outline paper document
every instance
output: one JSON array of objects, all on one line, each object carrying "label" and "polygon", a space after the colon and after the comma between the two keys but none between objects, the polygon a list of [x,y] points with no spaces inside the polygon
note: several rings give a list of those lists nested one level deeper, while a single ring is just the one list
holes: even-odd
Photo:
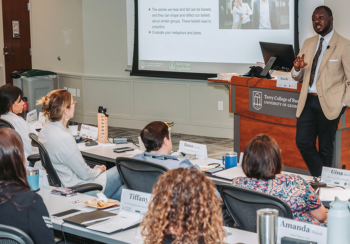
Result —
[{"label": "paper document", "polygon": [[350,190],[348,189],[344,190],[346,189],[338,188],[338,187],[336,188],[320,188],[320,190],[319,197],[321,201],[334,201],[335,199],[335,197],[337,197],[342,201],[348,201],[350,198]]},{"label": "paper document", "polygon": [[108,220],[101,223],[89,226],[86,228],[89,229],[94,230],[106,233],[110,233],[129,228],[130,227],[141,222],[142,220],[141,215],[137,213],[132,213],[124,211],[122,211],[116,216]]},{"label": "paper document", "polygon": [[235,178],[239,177],[243,177],[246,175],[243,172],[241,167],[232,167],[234,168],[226,169],[224,170],[213,174],[213,176],[229,180],[233,180]]}]

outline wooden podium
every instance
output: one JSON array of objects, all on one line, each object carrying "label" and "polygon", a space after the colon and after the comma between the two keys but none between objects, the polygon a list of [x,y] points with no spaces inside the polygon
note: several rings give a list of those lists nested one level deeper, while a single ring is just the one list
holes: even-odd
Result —
[{"label": "wooden podium", "polygon": [[[238,153],[243,152],[248,142],[254,137],[259,134],[267,134],[271,136],[275,139],[282,150],[282,157],[285,170],[298,173],[310,174],[296,144],[296,110],[302,83],[298,83],[297,89],[284,88],[276,86],[277,80],[253,78],[238,76],[234,76],[230,80],[207,79],[210,81],[229,85],[230,107],[229,105],[230,113],[234,113],[234,151]],[[336,134],[333,163],[333,167],[350,169],[350,150],[348,147],[350,144],[350,108],[347,108],[345,113],[341,117]]]}]

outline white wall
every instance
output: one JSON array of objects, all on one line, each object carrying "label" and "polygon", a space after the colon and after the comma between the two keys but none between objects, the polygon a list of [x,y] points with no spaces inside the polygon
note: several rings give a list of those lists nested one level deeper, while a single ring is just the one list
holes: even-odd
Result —
[{"label": "white wall", "polygon": [[[51,70],[56,72],[71,73],[82,75],[84,74],[83,34],[82,5],[82,0],[30,0],[31,4],[31,27],[32,49],[32,64],[33,68]],[[57,60],[58,55],[61,59],[61,61]]]},{"label": "white wall", "polygon": [[126,4],[126,0],[82,0],[83,20],[84,53],[85,75],[110,76],[128,76],[129,72],[125,72],[127,65],[127,53],[126,51],[127,43]]},{"label": "white wall", "polygon": [[334,27],[337,32],[343,36],[348,39],[350,39],[349,16],[350,2],[349,0],[325,0],[325,4],[331,8],[333,13],[334,19]]}]

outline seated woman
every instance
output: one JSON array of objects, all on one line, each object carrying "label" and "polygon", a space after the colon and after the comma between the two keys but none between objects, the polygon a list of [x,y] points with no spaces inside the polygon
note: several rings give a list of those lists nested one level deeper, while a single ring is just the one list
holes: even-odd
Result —
[{"label": "seated woman", "polygon": [[326,226],[327,215],[326,210],[312,188],[302,177],[291,174],[281,174],[282,168],[282,160],[279,146],[278,145],[275,140],[267,135],[258,135],[249,142],[245,148],[242,166],[243,171],[247,177],[240,177],[233,179],[232,185],[258,191],[275,196],[285,201],[290,207],[292,211],[294,220],[319,225]]},{"label": "seated woman", "polygon": [[[88,166],[83,158],[74,138],[67,129],[67,123],[69,119],[73,118],[75,109],[76,101],[73,101],[72,95],[66,90],[54,90],[44,97],[38,102],[43,105],[44,116],[48,116],[49,121],[40,132],[38,139],[43,144],[47,151],[63,187],[68,187],[88,183],[97,183],[102,185],[104,190],[104,194],[109,198],[120,200],[121,194],[123,187],[119,174],[115,166],[107,171],[105,166],[96,165],[93,169]],[[93,195],[95,196],[97,192],[93,191],[85,194]]]},{"label": "seated woman", "polygon": [[145,216],[141,224],[142,229],[141,233],[144,239],[144,243],[150,244],[155,243],[224,243],[225,233],[223,227],[223,221],[219,201],[215,194],[215,187],[211,180],[194,168],[190,168],[180,168],[171,170],[163,174],[153,189],[152,193],[153,197],[149,205],[148,211]]},{"label": "seated woman", "polygon": [[144,160],[159,164],[171,169],[179,168],[196,167],[200,171],[199,166],[191,163],[188,159],[184,158],[179,159],[175,156],[169,155],[172,150],[172,142],[169,134],[168,127],[164,122],[160,121],[155,121],[150,123],[142,130],[140,135],[141,139],[145,146],[146,150],[144,153],[136,155],[133,158]]},{"label": "seated woman", "polygon": [[25,167],[25,160],[23,144],[20,135],[12,129],[6,128],[2,128],[0,131],[0,217],[0,224],[15,227],[26,233],[37,244],[55,244],[51,220],[49,214],[41,196],[31,191],[27,179]]},{"label": "seated woman", "polygon": [[6,84],[0,88],[0,114],[1,118],[6,120],[10,122],[14,127],[21,137],[24,145],[25,158],[26,160],[29,155],[38,154],[38,149],[31,146],[31,140],[28,134],[33,133],[37,134],[37,131],[21,117],[16,114],[22,113],[23,109],[23,93],[21,89],[11,84]]}]

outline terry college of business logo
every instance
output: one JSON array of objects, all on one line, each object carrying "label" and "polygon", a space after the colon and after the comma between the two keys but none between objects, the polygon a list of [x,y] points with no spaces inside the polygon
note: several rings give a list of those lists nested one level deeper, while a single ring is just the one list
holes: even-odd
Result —
[{"label": "terry college of business logo", "polygon": [[257,110],[260,110],[262,107],[262,92],[253,91],[253,98],[252,100],[253,104],[253,108]]}]

